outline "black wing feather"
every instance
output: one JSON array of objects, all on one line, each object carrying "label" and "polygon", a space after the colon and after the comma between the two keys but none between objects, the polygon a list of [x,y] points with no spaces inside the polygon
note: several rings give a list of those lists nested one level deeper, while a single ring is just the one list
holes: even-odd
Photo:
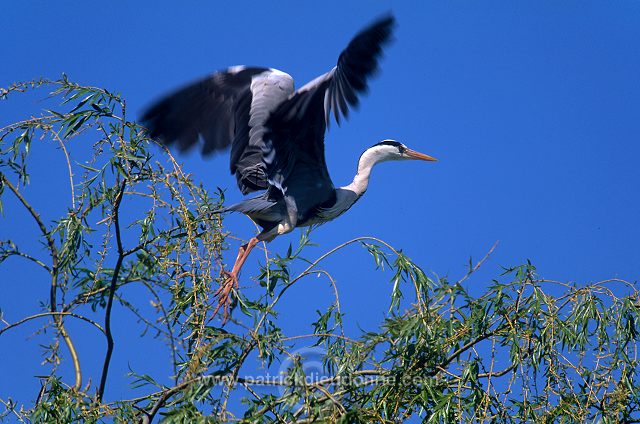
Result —
[{"label": "black wing feather", "polygon": [[[319,184],[325,187],[332,187],[324,156],[324,136],[332,111],[338,124],[341,116],[348,118],[349,106],[354,107],[358,105],[358,95],[367,91],[367,80],[376,70],[383,46],[390,40],[395,20],[392,16],[386,16],[358,33],[340,55],[336,67],[302,87],[276,109],[267,123],[267,127],[271,129],[271,133],[265,138],[264,155],[270,183],[284,191],[296,182],[287,181],[294,167],[305,167],[319,179]],[[296,170],[295,174],[300,175],[301,170]]]},{"label": "black wing feather", "polygon": [[184,87],[168,95],[148,108],[142,116],[142,122],[149,130],[151,136],[158,139],[169,147],[176,144],[179,150],[183,151],[194,147],[201,136],[203,140],[202,154],[209,154],[227,147],[231,144],[234,138],[235,120],[233,115],[237,101],[250,95],[249,87],[252,77],[268,70],[268,68],[253,67],[243,69],[237,72],[229,71],[222,71]]},{"label": "black wing feather", "polygon": [[[262,140],[255,139],[251,140],[250,114],[253,97],[251,86],[254,77],[261,75],[267,76],[278,72],[269,68],[253,67],[240,67],[222,71],[180,89],[162,99],[153,105],[143,114],[142,121],[149,131],[150,136],[158,139],[167,146],[176,146],[181,152],[195,147],[202,139],[201,154],[208,155],[231,146],[230,169],[236,176],[239,188],[245,194],[254,191],[268,188],[266,169],[262,156]],[[263,92],[259,94],[269,97],[271,93]]]}]

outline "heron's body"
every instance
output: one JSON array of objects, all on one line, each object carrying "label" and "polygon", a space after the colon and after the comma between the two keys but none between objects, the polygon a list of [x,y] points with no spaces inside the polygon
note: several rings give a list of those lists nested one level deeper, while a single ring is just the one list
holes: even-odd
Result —
[{"label": "heron's body", "polygon": [[[366,191],[371,170],[377,163],[388,160],[412,159],[435,160],[429,156],[418,153],[395,141],[386,140],[365,150],[358,163],[358,171],[351,184],[336,188],[329,175],[324,156],[324,136],[332,113],[338,123],[348,116],[349,107],[358,105],[358,95],[367,90],[367,78],[377,69],[377,61],[383,45],[389,40],[394,20],[387,16],[360,32],[340,55],[337,66],[297,90],[290,75],[276,69],[238,66],[227,69],[179,90],[153,105],[142,117],[152,135],[168,145],[176,144],[179,150],[186,150],[202,141],[201,150],[204,155],[230,147],[230,170],[236,177],[239,189],[245,194],[261,191],[259,195],[228,207],[223,210],[243,212],[263,228],[262,233],[241,248],[230,278],[236,283],[237,275],[249,252],[258,241],[268,241],[295,228],[330,221],[348,210]],[[221,294],[226,299],[231,288],[226,288]]]},{"label": "heron's body", "polygon": [[323,188],[323,183],[304,178],[308,175],[299,175],[294,171],[291,178],[298,183],[287,187],[286,195],[282,195],[280,191],[270,189],[258,196],[241,202],[226,208],[227,211],[236,211],[244,213],[263,228],[263,232],[258,235],[258,239],[269,241],[276,236],[290,231],[296,227],[303,227],[331,221],[345,212],[362,196],[366,190],[368,180],[359,180],[358,184],[353,183],[347,186],[335,188],[332,184],[326,184]]}]

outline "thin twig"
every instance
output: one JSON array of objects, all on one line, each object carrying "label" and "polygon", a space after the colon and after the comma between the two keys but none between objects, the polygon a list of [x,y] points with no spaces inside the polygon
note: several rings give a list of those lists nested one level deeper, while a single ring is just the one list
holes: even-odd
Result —
[{"label": "thin twig", "polygon": [[[243,382],[242,384],[245,389],[261,402],[265,403],[264,402],[263,398],[258,395],[247,383]],[[270,411],[274,414],[278,421],[282,423],[286,423],[286,421],[278,414],[276,410],[271,407],[270,405],[266,405]]]},{"label": "thin twig", "polygon": [[74,176],[71,164],[70,156],[66,148],[64,141],[60,138],[59,133],[52,130],[51,132],[56,140],[58,141],[62,149],[65,156],[66,161],[69,175],[70,188],[71,192],[71,199],[72,209],[75,210],[75,191],[73,177]]},{"label": "thin twig", "polygon": [[487,253],[473,268],[468,271],[466,275],[461,278],[456,284],[460,284],[466,280],[481,267],[484,262],[489,258],[498,245],[499,244],[499,240],[493,244],[493,245]]},{"label": "thin twig", "polygon": [[24,318],[14,323],[8,325],[0,330],[0,335],[9,330],[27,322],[41,317],[52,316],[68,316],[82,320],[87,322],[92,325],[98,329],[104,334],[105,330],[96,322],[84,316],[73,313],[67,312],[45,312],[43,313],[35,314]]},{"label": "thin twig", "polygon": [[375,241],[383,245],[393,252],[394,254],[399,255],[399,252],[386,242],[377,238],[369,236],[362,236],[347,241],[333,248],[319,257],[297,276],[293,279],[285,286],[282,289],[267,308],[256,326],[255,325],[256,330],[261,327],[262,324],[270,312],[280,300],[286,291],[298,281],[308,275],[315,273],[313,270],[319,263],[337,251],[357,242],[368,241]]},{"label": "thin twig", "polygon": [[50,274],[52,270],[51,269],[48,265],[36,258],[30,255],[25,253],[18,250],[14,250],[16,251],[7,252],[8,254],[21,257],[33,262],[43,268]]},{"label": "thin twig", "polygon": [[74,344],[64,326],[63,322],[62,315],[56,314],[57,310],[57,294],[59,263],[58,251],[52,236],[46,227],[40,216],[26,199],[22,195],[17,189],[6,177],[3,173],[0,173],[0,181],[10,189],[31,215],[38,226],[47,243],[52,259],[52,264],[50,270],[51,281],[50,290],[50,311],[57,328],[61,335],[68,349],[74,365],[75,377],[74,389],[80,390],[82,385],[82,378],[81,367],[78,354]]}]

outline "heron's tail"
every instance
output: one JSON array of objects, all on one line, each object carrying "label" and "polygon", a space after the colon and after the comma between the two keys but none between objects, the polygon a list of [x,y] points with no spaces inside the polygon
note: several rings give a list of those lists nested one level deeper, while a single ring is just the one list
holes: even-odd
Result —
[{"label": "heron's tail", "polygon": [[233,211],[229,208],[231,207],[222,207],[220,208],[204,212],[206,214],[210,216],[217,215]]},{"label": "heron's tail", "polygon": [[257,214],[262,214],[270,212],[277,204],[276,202],[267,199],[263,196],[258,196],[258,197],[247,199],[240,202],[221,209],[221,212],[240,212],[248,215]]},{"label": "heron's tail", "polygon": [[253,202],[249,201],[243,201],[238,203],[228,206],[223,207],[213,210],[206,212],[206,213],[211,216],[231,212],[239,212],[246,213],[251,212],[253,208],[251,206]]}]

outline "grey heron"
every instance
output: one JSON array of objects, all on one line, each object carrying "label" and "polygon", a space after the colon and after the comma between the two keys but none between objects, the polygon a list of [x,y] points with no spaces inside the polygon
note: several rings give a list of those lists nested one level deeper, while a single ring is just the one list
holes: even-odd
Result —
[{"label": "grey heron", "polygon": [[359,158],[356,175],[350,185],[335,187],[329,175],[324,156],[324,136],[332,114],[339,125],[341,117],[347,118],[349,109],[358,105],[358,95],[367,91],[367,79],[375,72],[383,45],[389,41],[395,21],[390,15],[378,20],[357,34],[342,52],[335,67],[295,91],[291,75],[272,68],[236,66],[217,73],[178,90],[155,103],[144,114],[142,120],[152,137],[169,146],[175,145],[181,152],[201,143],[201,154],[207,155],[230,146],[230,170],[243,194],[262,191],[259,195],[225,208],[221,212],[231,211],[242,212],[263,228],[259,234],[240,247],[236,261],[217,293],[226,320],[231,291],[238,286],[238,275],[250,252],[259,241],[269,241],[296,228],[330,221],[347,211],[366,191],[372,167],[383,161],[414,159],[435,162],[433,157],[417,152],[394,140],[384,140],[367,149]]}]

